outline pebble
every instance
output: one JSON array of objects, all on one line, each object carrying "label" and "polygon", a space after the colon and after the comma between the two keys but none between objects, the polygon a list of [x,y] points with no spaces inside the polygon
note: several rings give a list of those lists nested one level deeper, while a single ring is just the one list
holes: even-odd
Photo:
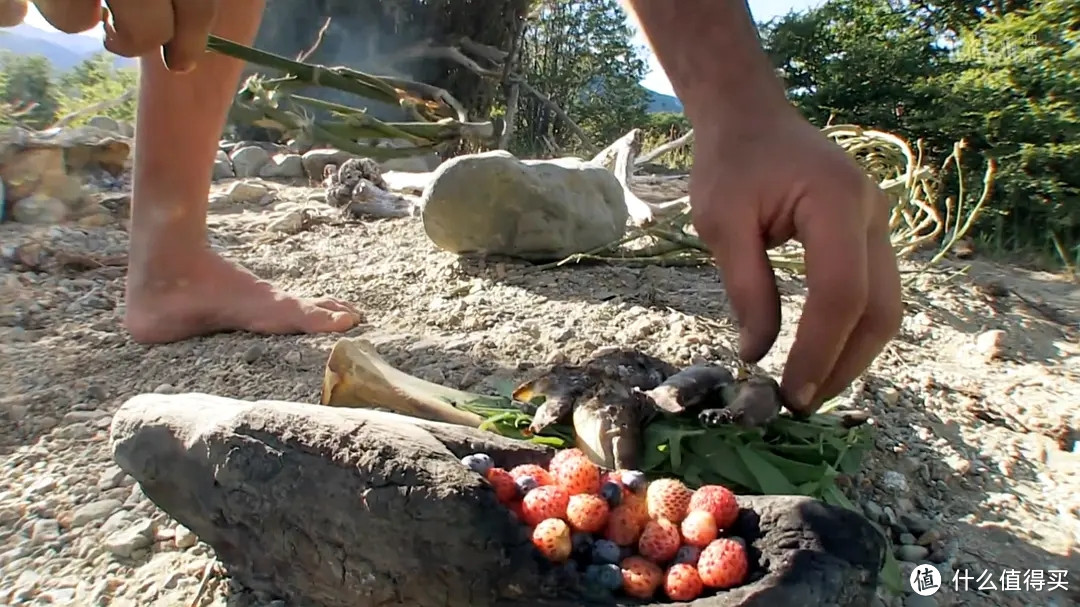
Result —
[{"label": "pebble", "polygon": [[917,563],[922,561],[929,555],[929,550],[923,546],[905,544],[896,548],[896,558],[903,561],[913,562]]},{"label": "pebble", "polygon": [[887,491],[894,494],[901,494],[908,492],[908,485],[906,477],[902,473],[892,470],[888,470],[883,473],[881,481],[882,488]]},{"label": "pebble", "polygon": [[111,514],[121,508],[123,504],[121,501],[113,499],[105,499],[93,502],[80,506],[72,515],[70,525],[73,527],[79,527],[89,523],[107,519]]},{"label": "pebble", "polygon": [[105,548],[118,557],[131,557],[135,551],[148,547],[152,544],[153,536],[153,521],[146,519],[134,523],[123,529],[109,534],[105,539]]},{"label": "pebble", "polygon": [[242,355],[242,360],[247,363],[253,363],[263,356],[267,349],[267,346],[262,342],[256,342],[247,348]]},{"label": "pebble", "polygon": [[176,525],[174,532],[174,540],[175,546],[179,549],[186,549],[195,545],[198,540],[197,535],[182,525]]},{"label": "pebble", "polygon": [[57,541],[60,537],[60,529],[57,521],[50,519],[38,519],[32,523],[30,536],[33,544],[45,544]]}]

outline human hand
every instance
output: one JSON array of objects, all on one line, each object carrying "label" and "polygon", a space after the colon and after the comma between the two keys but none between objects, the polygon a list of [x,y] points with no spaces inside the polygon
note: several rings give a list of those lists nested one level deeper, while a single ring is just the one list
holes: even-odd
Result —
[{"label": "human hand", "polygon": [[782,313],[775,279],[766,251],[793,238],[804,245],[808,295],[780,385],[791,410],[808,415],[844,389],[862,373],[898,331],[903,312],[898,264],[889,239],[889,209],[884,194],[852,159],[789,106],[736,120],[695,120],[694,168],[691,175],[690,192],[694,227],[713,253],[740,327],[740,358],[756,363],[771,349],[779,332]]},{"label": "human hand", "polygon": [[[45,19],[55,28],[66,33],[84,32],[104,23],[105,35],[104,46],[109,52],[126,57],[136,57],[160,50],[164,63],[169,70],[182,73],[190,71],[205,51],[207,38],[215,16],[218,0],[108,0],[103,4],[101,0],[34,0],[34,4]],[[9,4],[12,16],[22,10],[19,23],[25,15],[27,0],[0,0],[0,5]]]}]

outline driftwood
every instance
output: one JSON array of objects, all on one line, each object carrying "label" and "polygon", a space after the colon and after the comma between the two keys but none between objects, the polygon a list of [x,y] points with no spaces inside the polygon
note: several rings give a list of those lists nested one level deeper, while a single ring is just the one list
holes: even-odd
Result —
[{"label": "driftwood", "polygon": [[635,159],[634,165],[641,165],[649,162],[669,152],[682,147],[690,143],[694,140],[694,130],[690,129],[687,133],[678,138],[661,145],[641,155]]},{"label": "driftwood", "polygon": [[689,197],[684,197],[668,203],[656,204],[645,201],[631,191],[636,154],[641,150],[640,129],[633,129],[596,154],[589,162],[610,168],[623,189],[627,208],[633,224],[640,226],[649,224],[667,213],[684,207],[689,201]]}]

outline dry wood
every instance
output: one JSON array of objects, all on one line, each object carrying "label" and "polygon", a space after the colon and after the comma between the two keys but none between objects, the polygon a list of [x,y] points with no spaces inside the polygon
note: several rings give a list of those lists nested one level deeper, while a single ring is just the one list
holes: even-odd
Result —
[{"label": "dry wood", "polygon": [[669,152],[682,147],[692,142],[694,138],[694,130],[690,129],[687,133],[676,139],[655,148],[635,159],[635,165],[641,165],[649,162]]}]

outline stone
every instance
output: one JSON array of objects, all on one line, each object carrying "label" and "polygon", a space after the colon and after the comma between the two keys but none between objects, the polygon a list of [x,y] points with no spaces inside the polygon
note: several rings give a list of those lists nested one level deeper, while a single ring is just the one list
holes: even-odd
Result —
[{"label": "stone", "polygon": [[232,163],[227,153],[223,150],[219,150],[215,158],[212,177],[214,181],[232,178],[236,176],[233,167]]},{"label": "stone", "polygon": [[15,202],[11,209],[11,216],[14,221],[19,223],[41,225],[57,224],[63,222],[69,216],[69,208],[63,201],[41,194],[33,194]]},{"label": "stone", "polygon": [[922,561],[928,556],[929,551],[926,547],[917,545],[911,545],[905,544],[896,548],[896,558],[903,561],[913,562],[917,563]]},{"label": "stone", "polygon": [[257,204],[273,192],[267,184],[257,180],[245,180],[236,182],[231,185],[226,193],[228,201],[237,204]]},{"label": "stone", "polygon": [[[116,464],[134,477],[150,500],[211,547],[232,578],[241,585],[292,604],[316,604],[328,607],[387,604],[476,607],[525,604],[558,607],[582,604],[582,597],[559,595],[555,571],[537,562],[526,529],[500,504],[486,481],[460,464],[459,457],[483,450],[505,468],[524,463],[547,463],[551,450],[479,430],[367,409],[342,408],[276,401],[247,401],[190,393],[177,395],[141,394],[126,401],[115,414],[109,441]],[[761,577],[745,586],[692,603],[697,607],[800,605],[865,606],[874,594],[885,548],[883,536],[860,514],[801,496],[742,497],[743,509],[733,531],[747,538],[749,553]]]},{"label": "stone", "polygon": [[257,177],[263,167],[271,161],[271,153],[261,147],[252,145],[248,146],[240,147],[233,151],[230,158],[235,176],[239,178]]},{"label": "stone", "polygon": [[436,169],[422,196],[422,217],[426,233],[438,247],[454,253],[479,253],[498,254],[538,261],[559,259],[612,243],[622,237],[626,230],[628,214],[622,189],[612,173],[601,167],[576,158],[563,158],[551,160],[519,160],[505,150],[455,157]]},{"label": "stone", "polygon": [[302,155],[302,163],[306,176],[310,179],[317,182],[321,182],[324,177],[324,170],[327,164],[333,164],[339,166],[347,160],[357,157],[354,154],[335,149],[325,148],[311,149]]},{"label": "stone", "polygon": [[263,178],[295,179],[304,177],[305,174],[301,156],[297,154],[276,154],[259,170],[259,176]]},{"label": "stone", "polygon": [[1006,353],[1006,344],[1007,334],[1004,330],[996,329],[983,332],[976,337],[975,346],[978,353],[987,361],[1003,358]]},{"label": "stone", "polygon": [[179,549],[186,549],[195,545],[198,540],[197,536],[191,531],[182,525],[178,525],[174,531],[174,544]]},{"label": "stone", "polygon": [[105,520],[114,512],[121,508],[123,505],[121,501],[113,499],[105,499],[88,503],[76,509],[72,515],[70,523],[71,527],[80,527],[93,522]]},{"label": "stone", "polygon": [[102,130],[118,134],[122,134],[122,130],[119,122],[111,117],[103,116],[94,116],[87,120],[87,125]]},{"label": "stone", "polygon": [[134,552],[149,547],[153,542],[153,525],[149,518],[129,524],[127,527],[109,534],[105,539],[104,544],[107,550],[117,556],[126,558],[131,557]]}]

